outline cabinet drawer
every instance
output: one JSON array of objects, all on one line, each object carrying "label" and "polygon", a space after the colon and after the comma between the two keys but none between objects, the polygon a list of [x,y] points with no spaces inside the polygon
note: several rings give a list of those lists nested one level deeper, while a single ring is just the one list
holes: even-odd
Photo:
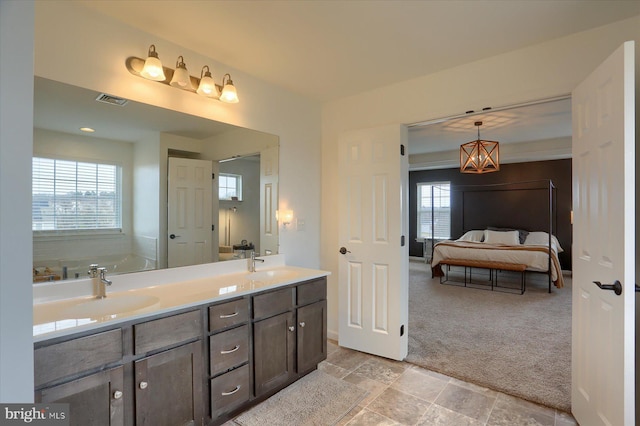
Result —
[{"label": "cabinet drawer", "polygon": [[249,349],[249,328],[247,324],[243,326],[224,332],[214,335],[210,337],[210,371],[212,376],[221,373],[241,364],[248,361]]},{"label": "cabinet drawer", "polygon": [[209,307],[209,331],[215,331],[220,330],[231,326],[245,322],[249,320],[249,299],[240,299],[225,303],[224,303]]},{"label": "cabinet drawer", "polygon": [[299,285],[297,289],[297,305],[304,305],[312,303],[318,301],[326,299],[326,278],[316,280],[303,284]]},{"label": "cabinet drawer", "polygon": [[211,404],[212,418],[214,419],[225,413],[229,412],[238,407],[249,400],[250,393],[249,378],[249,366],[246,365],[237,369],[211,380]]},{"label": "cabinet drawer", "polygon": [[73,375],[122,360],[123,354],[122,329],[116,329],[36,349],[34,355],[34,370],[36,387],[54,380]]},{"label": "cabinet drawer", "polygon": [[266,317],[278,314],[292,309],[293,305],[294,288],[292,287],[282,289],[273,291],[255,296],[253,299],[253,315],[254,319]]},{"label": "cabinet drawer", "polygon": [[202,332],[200,311],[198,310],[172,316],[134,325],[134,354],[142,354],[154,350],[169,346],[190,340],[201,336]]}]

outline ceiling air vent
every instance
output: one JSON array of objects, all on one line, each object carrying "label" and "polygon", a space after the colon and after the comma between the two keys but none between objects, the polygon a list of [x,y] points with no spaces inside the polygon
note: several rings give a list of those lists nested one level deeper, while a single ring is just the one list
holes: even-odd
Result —
[{"label": "ceiling air vent", "polygon": [[110,95],[102,93],[96,98],[96,101],[110,104],[114,105],[123,106],[127,104],[129,100],[121,98],[120,98]]}]

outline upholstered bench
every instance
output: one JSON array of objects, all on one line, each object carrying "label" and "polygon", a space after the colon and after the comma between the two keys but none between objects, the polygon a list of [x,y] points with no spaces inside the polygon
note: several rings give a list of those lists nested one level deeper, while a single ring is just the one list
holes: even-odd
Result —
[{"label": "upholstered bench", "polygon": [[[457,266],[464,267],[464,285],[471,284],[472,278],[472,268],[488,269],[491,289],[498,288],[506,288],[498,286],[498,271],[508,271],[519,272],[521,276],[520,294],[524,294],[526,287],[525,275],[527,266],[522,264],[494,261],[481,260],[459,259],[445,259],[440,262],[441,265],[446,265],[445,272],[440,278],[440,282],[443,284],[449,281],[449,266]],[[467,281],[467,269],[469,278]]]}]

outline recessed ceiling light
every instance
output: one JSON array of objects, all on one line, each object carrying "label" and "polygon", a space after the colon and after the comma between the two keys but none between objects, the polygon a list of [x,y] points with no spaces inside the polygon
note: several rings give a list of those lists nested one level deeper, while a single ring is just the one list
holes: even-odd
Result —
[{"label": "recessed ceiling light", "polygon": [[96,131],[92,128],[88,127],[81,127],[80,130],[84,132],[91,133],[95,132]]}]

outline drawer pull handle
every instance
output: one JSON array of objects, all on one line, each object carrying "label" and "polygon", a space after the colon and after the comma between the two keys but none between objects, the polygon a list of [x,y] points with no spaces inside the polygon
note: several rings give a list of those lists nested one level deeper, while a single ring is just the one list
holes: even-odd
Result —
[{"label": "drawer pull handle", "polygon": [[237,345],[232,349],[228,350],[221,350],[220,353],[224,355],[225,354],[229,354],[234,352],[238,350],[240,347],[241,346]]},{"label": "drawer pull handle", "polygon": [[232,391],[226,392],[222,392],[221,395],[223,396],[227,396],[232,395],[237,392],[240,388],[242,386],[238,385]]},{"label": "drawer pull handle", "polygon": [[142,381],[141,383],[140,381],[139,388],[142,389],[146,389],[148,386],[148,382],[144,381]]},{"label": "drawer pull handle", "polygon": [[293,332],[295,329],[295,327],[294,326],[290,326],[288,327],[289,331]]},{"label": "drawer pull handle", "polygon": [[301,322],[298,324],[302,327],[305,327],[306,323],[305,325],[305,322]]},{"label": "drawer pull handle", "polygon": [[122,398],[123,394],[121,391],[115,391],[113,395],[114,400],[115,399],[119,399]]},{"label": "drawer pull handle", "polygon": [[240,312],[235,312],[232,314],[220,315],[219,318],[222,319],[230,318],[238,315],[239,313]]}]

